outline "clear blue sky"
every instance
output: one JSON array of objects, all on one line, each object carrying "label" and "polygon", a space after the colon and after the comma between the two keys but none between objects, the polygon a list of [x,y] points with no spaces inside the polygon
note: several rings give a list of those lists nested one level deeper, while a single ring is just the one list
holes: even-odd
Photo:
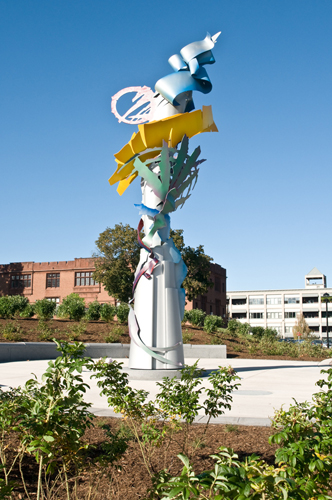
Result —
[{"label": "clear blue sky", "polygon": [[227,270],[229,290],[303,287],[305,274],[315,266],[328,277],[328,284],[332,285],[331,185],[332,181],[332,0],[229,0],[146,2],[109,0],[0,0],[0,123],[1,215],[0,262],[69,260],[92,255],[99,232],[120,222],[136,226],[139,218],[133,203],[140,203],[139,182],[134,183],[121,198],[107,182],[115,167],[113,156],[129,139],[136,127],[118,123],[110,110],[111,97],[122,88],[132,85],[153,86],[158,79],[172,71],[166,60],[188,43],[204,38],[206,33],[222,32],[214,51],[216,64],[207,68],[213,84],[213,91],[207,95],[195,95],[195,107],[212,104],[219,134],[203,134],[192,140],[191,148],[200,143],[206,162],[202,165],[197,186],[187,204],[172,217],[172,227],[184,229],[186,244],[193,246],[203,244],[206,252]]}]

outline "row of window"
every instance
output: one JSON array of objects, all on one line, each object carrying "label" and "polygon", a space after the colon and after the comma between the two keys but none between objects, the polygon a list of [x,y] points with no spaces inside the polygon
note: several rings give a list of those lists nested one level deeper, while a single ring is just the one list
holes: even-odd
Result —
[{"label": "row of window", "polygon": [[[282,305],[282,296],[267,296],[266,301],[266,305]],[[284,300],[284,304],[300,304],[300,296],[289,296],[285,295]],[[264,305],[264,297],[249,296],[249,305]],[[318,303],[319,301],[318,295],[313,297],[302,297],[302,304]],[[232,305],[243,305],[247,304],[247,298],[232,298]]]},{"label": "row of window", "polygon": [[[11,288],[26,288],[31,287],[31,274],[23,274],[21,275],[15,275],[11,276]],[[89,286],[97,284],[97,283],[92,277],[93,272],[75,272],[75,286]],[[46,288],[60,288],[60,273],[46,273]]]},{"label": "row of window", "polygon": [[[303,315],[305,319],[319,318],[319,311],[303,311]],[[268,319],[282,319],[282,312],[278,312],[272,311],[274,312],[267,312],[266,317]],[[249,312],[249,319],[264,319],[264,312]],[[247,319],[247,312],[232,312],[232,318],[237,319]],[[284,313],[284,319],[295,319],[299,312],[288,312],[288,311]],[[326,319],[326,311],[321,311],[321,317]],[[332,311],[328,311],[328,318],[332,317]]]}]

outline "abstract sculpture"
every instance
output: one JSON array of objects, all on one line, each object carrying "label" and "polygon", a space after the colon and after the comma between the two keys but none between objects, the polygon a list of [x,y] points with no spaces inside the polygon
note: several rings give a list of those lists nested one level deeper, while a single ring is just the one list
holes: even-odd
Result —
[{"label": "abstract sculpture", "polygon": [[[133,134],[130,141],[115,155],[117,169],[108,181],[112,184],[119,183],[117,190],[121,196],[137,176],[141,176],[142,204],[136,205],[141,216],[138,228],[138,240],[142,248],[133,286],[133,294],[128,321],[131,340],[129,367],[135,369],[168,369],[181,368],[184,364],[181,322],[183,318],[185,303],[185,291],[181,286],[187,271],[180,254],[170,237],[170,213],[184,205],[196,183],[200,164],[206,160],[198,160],[200,148],[196,148],[192,154],[188,153],[189,139],[198,133],[218,131],[213,119],[211,107],[203,106],[202,110],[194,110],[192,90],[208,93],[213,87],[203,65],[215,63],[212,51],[220,32],[211,37],[208,33],[204,40],[192,43],[184,47],[179,54],[174,55],[168,60],[174,72],[157,81],[154,93],[149,87],[130,87],[119,92],[112,98],[112,111],[121,123],[138,124],[138,132]],[[129,92],[135,92],[134,104],[123,116],[119,115],[116,105],[119,98]],[[141,240],[140,233],[143,228],[145,236]]]}]

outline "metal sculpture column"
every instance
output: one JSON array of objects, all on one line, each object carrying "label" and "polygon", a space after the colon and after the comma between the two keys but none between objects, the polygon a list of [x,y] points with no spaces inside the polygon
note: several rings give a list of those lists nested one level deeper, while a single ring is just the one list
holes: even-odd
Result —
[{"label": "metal sculpture column", "polygon": [[[188,154],[189,138],[201,132],[217,131],[210,106],[195,111],[192,96],[193,89],[207,94],[213,87],[203,65],[215,63],[212,50],[220,33],[211,37],[208,33],[204,40],[189,44],[168,60],[175,72],[156,82],[155,93],[147,87],[130,87],[119,92],[112,98],[112,111],[120,121],[138,125],[138,131],[116,155],[117,169],[109,180],[111,185],[119,182],[118,191],[120,196],[138,175],[141,177],[142,203],[136,206],[139,210],[141,217],[138,227],[138,240],[142,248],[133,286],[133,295],[129,317],[129,328],[131,340],[129,367],[133,369],[155,370],[181,368],[184,364],[181,322],[183,318],[185,303],[185,291],[181,286],[186,274],[186,267],[170,236],[170,213],[183,206],[197,180],[199,165],[205,160],[198,160],[200,148],[196,148],[192,154]],[[116,108],[116,101],[127,92],[135,92],[134,105],[123,117],[119,115]],[[140,232],[143,228],[145,236],[141,241]]]}]

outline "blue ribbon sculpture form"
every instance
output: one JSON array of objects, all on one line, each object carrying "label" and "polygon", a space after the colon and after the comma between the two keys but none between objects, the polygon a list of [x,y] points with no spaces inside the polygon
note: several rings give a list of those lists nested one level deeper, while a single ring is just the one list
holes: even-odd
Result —
[{"label": "blue ribbon sculpture form", "polygon": [[[155,86],[155,93],[147,87],[130,87],[119,92],[112,98],[112,110],[119,120],[138,125],[138,132],[133,135],[130,140],[115,156],[117,168],[109,181],[111,185],[119,182],[118,191],[120,196],[137,176],[141,176],[142,203],[136,206],[139,210],[141,217],[138,227],[138,239],[142,248],[133,286],[133,295],[129,317],[129,328],[131,340],[129,367],[135,369],[166,369],[182,367],[184,362],[181,325],[185,304],[185,292],[181,286],[186,274],[186,267],[170,236],[170,213],[185,203],[196,183],[200,164],[205,160],[197,160],[201,150],[197,147],[192,154],[188,154],[189,138],[201,132],[217,131],[210,106],[195,111],[192,95],[194,90],[207,94],[213,87],[204,66],[215,62],[212,51],[220,32],[213,36],[207,35],[205,39],[188,45],[181,49],[180,54],[174,55],[168,60],[175,72],[158,80]],[[117,113],[116,101],[127,92],[136,92],[132,108],[122,117]],[[141,241],[139,234],[143,228],[145,236]]]}]

